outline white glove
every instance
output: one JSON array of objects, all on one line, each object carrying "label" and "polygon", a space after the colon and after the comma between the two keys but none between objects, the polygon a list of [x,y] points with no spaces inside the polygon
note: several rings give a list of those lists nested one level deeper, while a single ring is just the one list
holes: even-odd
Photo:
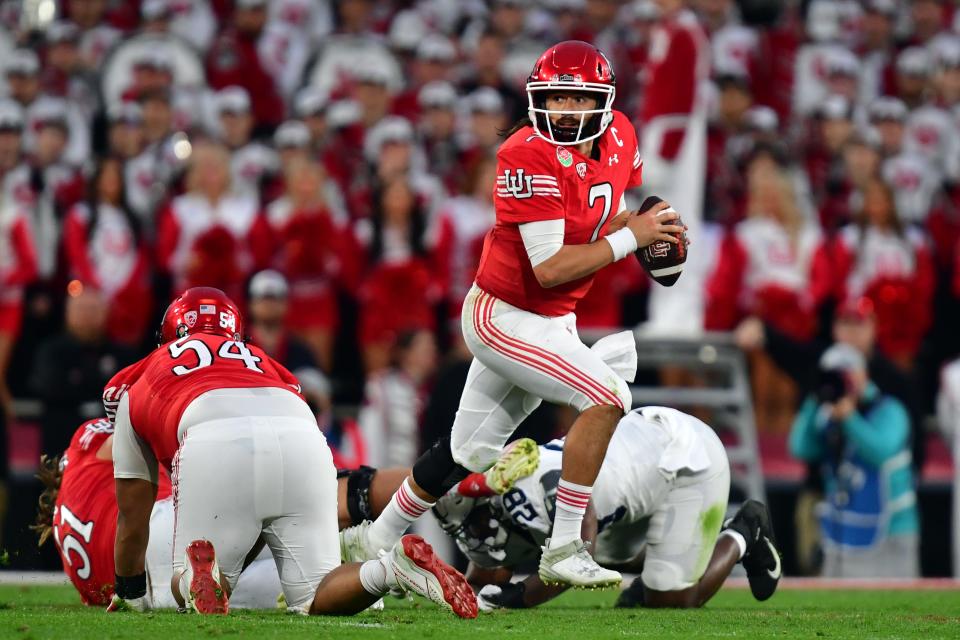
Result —
[{"label": "white glove", "polygon": [[482,588],[478,594],[477,600],[480,611],[490,612],[504,607],[493,599],[502,594],[502,590],[500,586],[496,585],[487,585]]},{"label": "white glove", "polygon": [[591,348],[616,374],[628,382],[634,382],[638,363],[635,338],[633,332],[628,330],[607,336],[597,341]]}]

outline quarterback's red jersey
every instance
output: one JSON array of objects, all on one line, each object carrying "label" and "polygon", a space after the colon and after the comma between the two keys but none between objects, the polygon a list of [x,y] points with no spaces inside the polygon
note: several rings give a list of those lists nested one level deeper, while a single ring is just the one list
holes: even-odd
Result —
[{"label": "quarterback's red jersey", "polygon": [[271,387],[286,389],[299,394],[300,388],[296,378],[285,368],[273,360],[258,347],[217,335],[207,334],[188,335],[160,347],[145,358],[137,379],[128,390],[130,417],[135,432],[150,445],[159,462],[169,470],[179,445],[177,434],[181,416],[190,403],[205,392],[218,389],[255,388]]},{"label": "quarterback's red jersey", "polygon": [[[102,418],[85,422],[76,431],[62,461],[64,468],[53,519],[54,538],[61,556],[65,572],[87,605],[107,605],[113,593],[114,573],[114,544],[118,512],[112,461],[97,458],[97,453],[113,432],[113,424]],[[170,496],[170,483],[166,474],[161,473],[157,500]]]},{"label": "quarterback's red jersey", "polygon": [[536,279],[519,230],[519,225],[530,222],[565,219],[564,245],[588,244],[606,235],[607,224],[616,215],[624,191],[641,183],[642,166],[634,127],[622,113],[615,111],[610,127],[594,142],[599,148],[599,159],[585,157],[571,146],[555,145],[534,134],[532,127],[524,127],[505,141],[498,151],[497,181],[494,195],[496,223],[486,238],[477,277],[477,285],[488,293],[519,308],[545,316],[558,316],[573,312],[577,303],[589,289],[594,277],[590,275],[549,289],[543,288]]}]

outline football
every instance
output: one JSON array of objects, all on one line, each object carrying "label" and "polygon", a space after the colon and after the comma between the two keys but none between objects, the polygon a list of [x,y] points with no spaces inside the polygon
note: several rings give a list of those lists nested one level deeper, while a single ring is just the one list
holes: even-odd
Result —
[{"label": "football", "polygon": [[[664,241],[658,241],[637,250],[635,254],[646,272],[657,282],[664,286],[672,286],[681,275],[687,255],[687,240],[685,232],[673,234],[680,239],[679,245]],[[644,213],[663,200],[656,196],[648,196],[642,204],[638,214]],[[667,208],[658,215],[675,211],[671,208]],[[675,223],[682,226],[683,222],[678,218]]]}]

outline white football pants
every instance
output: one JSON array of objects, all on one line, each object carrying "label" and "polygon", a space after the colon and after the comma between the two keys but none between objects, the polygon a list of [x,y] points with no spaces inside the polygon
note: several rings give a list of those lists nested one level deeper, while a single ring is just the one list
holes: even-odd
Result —
[{"label": "white football pants", "polygon": [[574,313],[559,317],[546,317],[520,309],[494,297],[474,285],[465,299],[462,312],[463,339],[474,356],[452,430],[451,445],[454,461],[472,471],[485,471],[496,461],[508,439],[524,419],[537,408],[542,400],[572,406],[581,412],[593,406],[604,405],[617,406],[626,413],[631,407],[631,395],[626,381],[578,338]]},{"label": "white football pants", "polygon": [[[274,558],[288,607],[306,612],[323,577],[340,564],[338,533],[336,472],[330,451],[306,404],[295,395],[282,389],[266,390],[230,389],[207,393],[193,402],[183,416],[191,421],[174,461],[172,478],[175,510],[172,562],[174,572],[182,568],[187,544],[203,537],[213,542],[219,566],[233,588],[237,583],[245,558],[261,535]],[[251,400],[250,392],[255,392],[260,415],[219,419],[218,403],[229,403],[234,409]]]}]

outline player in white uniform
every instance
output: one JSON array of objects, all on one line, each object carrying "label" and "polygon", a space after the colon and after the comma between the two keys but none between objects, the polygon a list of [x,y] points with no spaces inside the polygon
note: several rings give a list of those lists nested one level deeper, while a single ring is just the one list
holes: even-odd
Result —
[{"label": "player in white uniform", "polygon": [[[583,532],[584,539],[595,538],[594,558],[604,567],[642,573],[617,604],[622,606],[699,607],[715,594],[736,563],[743,560],[754,595],[761,600],[771,597],[779,579],[780,563],[766,506],[749,500],[722,530],[729,492],[729,465],[722,443],[710,427],[692,416],[666,407],[647,407],[628,413],[618,425],[596,483]],[[519,583],[508,583],[511,568],[538,558],[544,541],[551,532],[564,440],[556,440],[541,447],[539,468],[504,495],[476,500],[451,494],[439,501],[434,512],[473,563],[467,577],[476,587],[485,584],[480,593],[480,608],[535,606],[564,590],[545,586],[536,574]]]}]

